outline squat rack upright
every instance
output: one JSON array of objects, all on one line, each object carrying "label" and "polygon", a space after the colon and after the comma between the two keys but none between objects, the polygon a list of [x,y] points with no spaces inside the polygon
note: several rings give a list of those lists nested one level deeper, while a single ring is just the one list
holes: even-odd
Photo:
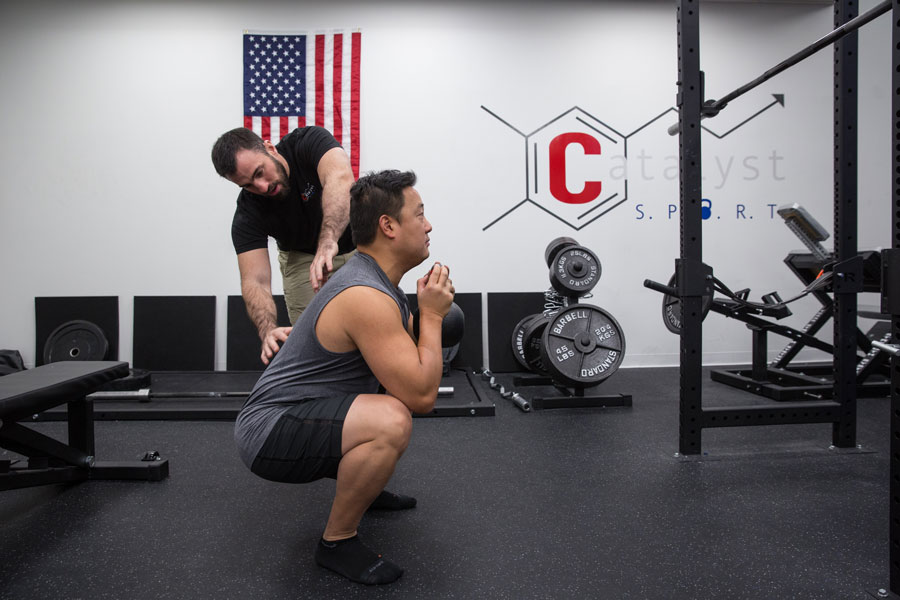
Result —
[{"label": "squat rack upright", "polygon": [[[882,252],[882,312],[891,314],[893,345],[900,339],[900,145],[900,0],[886,0],[863,15],[856,16],[857,1],[834,0],[834,31],[771,69],[766,74],[716,101],[704,99],[704,81],[700,66],[699,29],[699,0],[677,0],[679,149],[680,211],[680,258],[676,260],[677,287],[682,308],[680,345],[679,452],[684,455],[700,455],[702,429],[716,427],[812,423],[832,423],[832,444],[840,449],[856,447],[856,348],[857,294],[862,291],[862,272],[857,240],[857,172],[858,42],[856,29],[892,9],[892,120],[894,136],[892,159],[892,248]],[[712,295],[712,268],[702,262],[702,232],[701,119],[715,116],[726,104],[757,85],[834,43],[834,287],[834,401],[817,402],[782,402],[774,406],[748,406],[705,409],[702,404],[702,297]],[[890,591],[896,595],[900,589],[900,357],[891,358],[890,556]]]}]

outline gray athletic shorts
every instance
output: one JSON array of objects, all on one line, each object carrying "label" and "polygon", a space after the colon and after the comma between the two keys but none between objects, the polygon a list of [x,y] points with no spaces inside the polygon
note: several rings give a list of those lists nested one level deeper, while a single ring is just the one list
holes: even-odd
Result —
[{"label": "gray athletic shorts", "polygon": [[280,416],[253,462],[251,471],[262,478],[278,482],[293,483],[305,483],[324,478],[336,478],[339,463],[342,457],[342,430],[345,417],[357,394],[320,398],[305,399]]}]

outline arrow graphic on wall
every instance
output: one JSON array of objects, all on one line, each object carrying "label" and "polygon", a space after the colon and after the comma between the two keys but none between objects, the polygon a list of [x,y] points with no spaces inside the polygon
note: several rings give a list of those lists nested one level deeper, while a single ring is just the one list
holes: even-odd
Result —
[{"label": "arrow graphic on wall", "polygon": [[780,105],[784,108],[784,94],[772,94],[774,101],[740,123],[721,135],[716,133],[705,126],[701,126],[703,130],[708,132],[720,140],[776,105]]}]

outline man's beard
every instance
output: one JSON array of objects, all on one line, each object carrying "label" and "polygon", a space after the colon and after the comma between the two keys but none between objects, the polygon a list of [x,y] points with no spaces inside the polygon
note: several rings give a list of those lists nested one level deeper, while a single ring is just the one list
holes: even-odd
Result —
[{"label": "man's beard", "polygon": [[290,187],[289,177],[287,172],[283,165],[273,157],[269,156],[269,158],[273,163],[279,175],[279,179],[275,183],[281,188],[277,194],[271,197],[279,199],[284,199],[289,193],[291,188]]}]

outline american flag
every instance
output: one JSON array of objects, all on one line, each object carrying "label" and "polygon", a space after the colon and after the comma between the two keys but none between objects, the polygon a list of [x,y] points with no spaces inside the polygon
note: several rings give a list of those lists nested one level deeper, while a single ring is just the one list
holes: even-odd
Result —
[{"label": "american flag", "polygon": [[348,34],[340,31],[326,34],[267,34],[247,33],[243,35],[243,72],[244,126],[274,144],[295,128],[310,125],[320,126],[330,131],[349,154],[355,177],[359,175],[359,154],[360,142],[359,119],[361,33],[357,31]]}]

